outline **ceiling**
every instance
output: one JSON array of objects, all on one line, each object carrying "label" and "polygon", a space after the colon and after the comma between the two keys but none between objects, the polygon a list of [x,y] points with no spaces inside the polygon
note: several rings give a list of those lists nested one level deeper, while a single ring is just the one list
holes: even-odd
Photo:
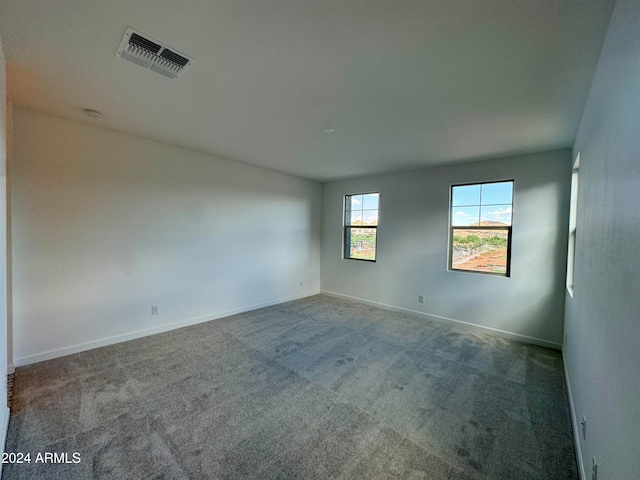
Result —
[{"label": "ceiling", "polygon": [[[28,1],[0,0],[0,35],[7,60],[9,100],[17,106],[307,178],[323,181],[344,177],[563,148],[572,145],[614,3],[610,0],[261,0],[32,0]],[[170,80],[114,56],[128,26],[195,59],[179,80]],[[97,121],[83,115],[83,107],[99,110],[105,116]],[[332,127],[335,133],[322,133],[322,127]]]}]

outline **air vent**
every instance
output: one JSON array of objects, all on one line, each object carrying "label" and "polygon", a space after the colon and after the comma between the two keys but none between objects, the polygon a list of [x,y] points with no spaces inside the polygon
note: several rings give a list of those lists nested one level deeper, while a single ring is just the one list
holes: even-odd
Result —
[{"label": "air vent", "polygon": [[175,79],[179,78],[183,71],[191,65],[192,59],[147,37],[144,35],[129,28],[126,32],[124,37],[117,51],[116,56],[169,78]]}]

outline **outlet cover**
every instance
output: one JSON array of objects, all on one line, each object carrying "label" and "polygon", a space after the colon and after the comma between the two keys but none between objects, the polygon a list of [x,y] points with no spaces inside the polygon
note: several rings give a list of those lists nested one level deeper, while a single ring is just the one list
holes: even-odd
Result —
[{"label": "outlet cover", "polygon": [[583,418],[581,423],[582,427],[582,435],[584,440],[586,440],[586,435],[587,423],[586,416],[583,415]]},{"label": "outlet cover", "polygon": [[151,315],[158,315],[158,306],[152,306],[151,309]]},{"label": "outlet cover", "polygon": [[424,295],[419,295],[418,298],[419,303],[424,303],[424,299],[425,299]]}]

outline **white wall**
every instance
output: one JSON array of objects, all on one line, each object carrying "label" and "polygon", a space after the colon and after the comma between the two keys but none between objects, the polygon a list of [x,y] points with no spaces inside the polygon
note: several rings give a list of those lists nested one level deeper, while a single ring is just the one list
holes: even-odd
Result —
[{"label": "white wall", "polygon": [[[323,194],[322,290],[500,330],[542,341],[537,343],[558,347],[562,339],[568,212],[571,168],[569,150],[547,153],[339,181],[325,184]],[[449,191],[451,184],[480,182],[513,178],[515,182],[511,278],[452,271],[447,271]],[[342,208],[344,194],[380,191],[380,223],[378,229],[378,261],[373,263],[342,259]],[[419,294],[425,295],[425,304],[418,303]]]},{"label": "white wall", "polygon": [[7,279],[7,266],[6,243],[7,237],[6,208],[7,204],[6,191],[7,141],[6,133],[7,129],[6,102],[6,63],[0,38],[0,448],[4,450],[6,430],[8,426],[8,412],[5,401],[7,397],[7,385],[6,381],[7,369]]},{"label": "white wall", "polygon": [[583,460],[587,478],[591,478],[592,455],[596,456],[598,467],[598,480],[634,480],[640,477],[640,157],[640,3],[636,0],[619,0],[615,8],[574,146],[574,155],[580,154],[580,170],[574,286],[574,298],[567,297],[566,324],[568,342],[564,349],[568,376],[570,380],[574,409],[577,419],[587,418],[587,440],[580,439],[580,455]]},{"label": "white wall", "polygon": [[[12,182],[13,326],[15,363],[20,365],[175,327],[177,322],[193,323],[319,291],[321,184],[151,141],[15,108],[14,115]],[[159,305],[159,316],[150,316],[151,305]]]}]

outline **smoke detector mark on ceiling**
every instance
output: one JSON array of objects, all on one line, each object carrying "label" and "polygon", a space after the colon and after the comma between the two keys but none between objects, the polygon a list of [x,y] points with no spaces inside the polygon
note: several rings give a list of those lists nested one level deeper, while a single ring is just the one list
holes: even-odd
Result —
[{"label": "smoke detector mark on ceiling", "polygon": [[180,77],[184,70],[188,68],[192,63],[192,59],[185,55],[156,41],[151,39],[145,35],[128,28],[116,53],[116,56],[123,59],[172,79],[176,79]]}]

